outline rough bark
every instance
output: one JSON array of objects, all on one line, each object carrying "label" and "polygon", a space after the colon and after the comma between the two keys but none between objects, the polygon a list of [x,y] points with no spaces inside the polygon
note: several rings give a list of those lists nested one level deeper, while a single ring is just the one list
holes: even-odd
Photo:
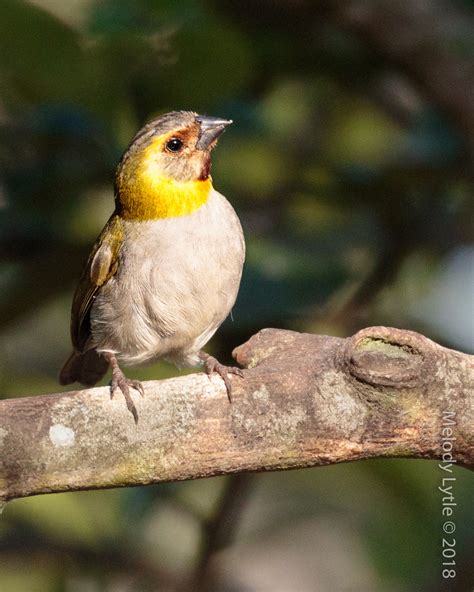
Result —
[{"label": "rough bark", "polygon": [[[447,349],[416,333],[383,327],[371,327],[345,339],[266,328],[234,351],[234,358],[245,367],[245,378],[233,377],[234,402],[229,404],[222,379],[201,374],[145,383],[146,397],[135,397],[140,419],[137,426],[120,396],[110,400],[108,387],[80,391],[0,401],[0,498],[4,500],[43,493],[148,484],[154,482],[191,479],[229,473],[307,467],[373,457],[412,457],[438,459],[449,452],[455,463],[474,468],[474,357]],[[445,426],[452,430],[451,439]]]}]

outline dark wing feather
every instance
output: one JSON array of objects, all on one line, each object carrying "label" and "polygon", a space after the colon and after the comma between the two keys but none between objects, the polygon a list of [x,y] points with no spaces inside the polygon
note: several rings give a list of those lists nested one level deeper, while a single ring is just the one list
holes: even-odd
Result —
[{"label": "dark wing feather", "polygon": [[116,272],[119,252],[123,239],[123,220],[115,213],[109,220],[95,244],[84,268],[73,299],[71,318],[71,336],[74,349],[79,352],[87,350],[90,337],[90,311],[95,297],[98,291]]}]

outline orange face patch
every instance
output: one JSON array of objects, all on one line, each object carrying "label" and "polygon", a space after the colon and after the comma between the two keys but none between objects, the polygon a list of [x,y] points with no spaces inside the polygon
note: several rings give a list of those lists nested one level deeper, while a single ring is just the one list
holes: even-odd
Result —
[{"label": "orange face patch", "polygon": [[[120,169],[116,178],[116,188],[121,209],[121,213],[125,219],[147,220],[188,215],[203,205],[208,199],[212,186],[212,181],[210,176],[203,177],[199,172],[195,180],[180,181],[163,172],[164,168],[163,153],[167,151],[166,144],[173,138],[178,138],[184,142],[191,140],[190,135],[195,132],[192,128],[160,135],[152,139],[148,146],[138,153],[132,156]],[[189,162],[198,156],[188,152],[176,158],[186,158]],[[166,154],[166,159],[173,159],[174,155]],[[198,159],[202,160],[202,154]]]}]

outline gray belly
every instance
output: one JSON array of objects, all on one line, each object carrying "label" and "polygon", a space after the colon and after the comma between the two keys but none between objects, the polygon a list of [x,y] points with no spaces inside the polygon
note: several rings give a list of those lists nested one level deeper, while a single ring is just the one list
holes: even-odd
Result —
[{"label": "gray belly", "polygon": [[126,225],[124,242],[120,254],[118,271],[100,291],[91,310],[91,326],[93,342],[99,351],[112,351],[125,364],[139,364],[162,356],[183,365],[197,363],[196,352],[203,347],[230,312],[238,293],[244,257],[244,246],[242,230],[238,218],[229,203],[214,191],[205,205],[189,216],[138,223],[130,221]]}]

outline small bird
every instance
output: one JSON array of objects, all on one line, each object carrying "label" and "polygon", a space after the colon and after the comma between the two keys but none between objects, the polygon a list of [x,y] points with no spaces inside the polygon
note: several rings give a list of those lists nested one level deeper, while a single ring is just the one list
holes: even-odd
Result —
[{"label": "small bird", "polygon": [[245,244],[240,222],[230,203],[214,189],[210,175],[211,153],[220,135],[232,121],[184,111],[174,111],[148,122],[134,137],[119,163],[115,178],[115,209],[91,251],[73,298],[71,321],[72,353],[61,370],[59,380],[62,385],[78,382],[91,387],[104,376],[110,366],[112,370],[111,393],[120,389],[136,422],[138,413],[130,393],[130,386],[144,395],[143,385],[138,381],[126,378],[119,365],[134,366],[161,359],[170,361],[181,367],[204,363],[208,374],[217,373],[223,378],[230,402],[232,389],[229,374],[243,375],[239,368],[224,366],[202,349],[228,315],[237,297],[245,255]]}]

